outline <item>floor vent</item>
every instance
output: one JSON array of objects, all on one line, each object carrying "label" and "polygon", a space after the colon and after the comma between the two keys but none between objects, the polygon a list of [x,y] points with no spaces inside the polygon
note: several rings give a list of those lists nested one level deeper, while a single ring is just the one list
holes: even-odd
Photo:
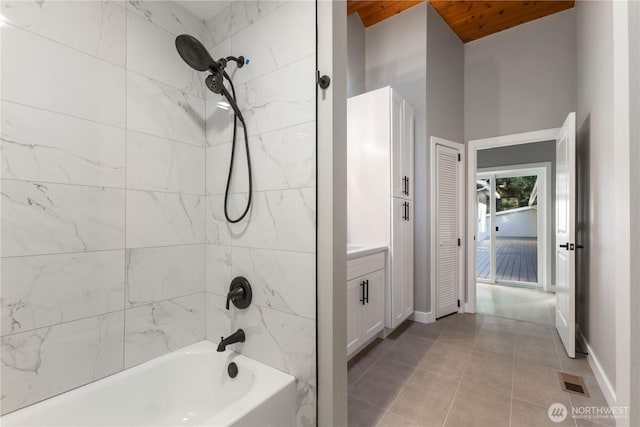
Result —
[{"label": "floor vent", "polygon": [[560,372],[559,375],[560,383],[563,390],[567,392],[583,396],[589,397],[589,393],[582,377]]}]

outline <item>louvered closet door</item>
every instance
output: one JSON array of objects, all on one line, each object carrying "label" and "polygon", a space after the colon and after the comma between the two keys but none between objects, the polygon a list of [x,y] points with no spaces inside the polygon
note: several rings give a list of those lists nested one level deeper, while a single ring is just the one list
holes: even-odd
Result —
[{"label": "louvered closet door", "polygon": [[459,272],[458,241],[460,234],[458,227],[459,209],[459,191],[460,186],[458,169],[459,165],[458,158],[459,151],[439,144],[436,147],[436,255],[436,318],[458,311],[458,276]]}]

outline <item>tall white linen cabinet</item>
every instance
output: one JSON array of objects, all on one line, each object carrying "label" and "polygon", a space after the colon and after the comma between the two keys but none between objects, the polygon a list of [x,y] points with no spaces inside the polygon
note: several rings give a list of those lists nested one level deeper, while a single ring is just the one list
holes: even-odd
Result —
[{"label": "tall white linen cabinet", "polygon": [[348,99],[348,156],[347,189],[348,205],[347,240],[350,244],[370,246],[381,245],[388,246],[385,316],[385,327],[395,328],[414,312],[414,209],[413,205],[414,171],[414,129],[415,117],[413,108],[391,87],[385,87],[380,89],[356,96]]}]

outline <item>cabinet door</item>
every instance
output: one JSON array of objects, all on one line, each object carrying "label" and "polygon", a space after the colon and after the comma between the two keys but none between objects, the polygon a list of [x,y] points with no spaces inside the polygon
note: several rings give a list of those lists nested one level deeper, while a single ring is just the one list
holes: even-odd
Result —
[{"label": "cabinet door", "polygon": [[414,214],[412,201],[407,201],[407,220],[402,222],[402,297],[403,319],[414,313]]},{"label": "cabinet door", "polygon": [[365,286],[367,299],[366,303],[362,308],[362,342],[365,342],[372,338],[384,328],[384,312],[385,270],[379,270],[369,274],[362,278],[367,282]]},{"label": "cabinet door", "polygon": [[402,321],[403,313],[402,291],[403,275],[403,230],[406,222],[406,208],[407,200],[399,198],[392,198],[392,230],[390,254],[390,266],[391,270],[390,275],[391,279],[388,305],[390,309],[390,322],[389,327],[394,328]]},{"label": "cabinet door", "polygon": [[403,105],[403,100],[393,89],[391,92],[390,131],[391,157],[391,178],[392,196],[406,198],[405,173],[403,163],[403,147],[402,143],[403,125],[402,119]]},{"label": "cabinet door", "polygon": [[362,328],[361,323],[361,313],[363,305],[361,301],[363,294],[362,278],[358,278],[347,282],[347,356],[353,353],[362,343],[361,332]]},{"label": "cabinet door", "polygon": [[413,108],[405,101],[403,101],[403,112],[402,117],[403,127],[401,148],[402,152],[402,175],[407,178],[407,194],[404,195],[409,199],[413,199],[414,177],[414,136],[415,116]]}]

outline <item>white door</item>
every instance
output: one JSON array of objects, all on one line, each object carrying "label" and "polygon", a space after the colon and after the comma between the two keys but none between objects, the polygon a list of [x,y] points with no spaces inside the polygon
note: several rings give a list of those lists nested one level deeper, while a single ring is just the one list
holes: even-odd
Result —
[{"label": "white door", "polygon": [[384,310],[385,270],[379,270],[364,277],[365,283],[365,304],[362,308],[362,343],[366,342],[383,329],[384,325]]},{"label": "white door", "polygon": [[436,239],[436,318],[458,311],[459,253],[459,239],[461,235],[459,228],[460,201],[459,157],[460,151],[437,143],[435,152],[436,180],[436,219],[435,224],[436,236],[432,237]]},{"label": "white door", "polygon": [[575,155],[576,150],[575,131],[575,113],[571,112],[568,116],[563,125],[557,138],[556,165],[556,246],[555,250],[556,258],[556,327],[569,357],[575,358],[575,235],[576,215],[576,178]]},{"label": "white door", "polygon": [[402,224],[402,269],[403,273],[402,284],[402,296],[403,320],[414,313],[414,276],[413,272],[414,252],[414,221],[413,202],[408,199],[405,203],[406,208],[405,220]]},{"label": "white door", "polygon": [[403,122],[402,145],[402,177],[405,181],[405,197],[409,199],[413,199],[413,190],[414,182],[413,171],[414,167],[413,163],[415,115],[413,108],[405,101],[403,101],[403,111],[402,118]]},{"label": "white door", "polygon": [[363,280],[359,279],[354,279],[347,282],[347,356],[353,353],[362,344],[361,335],[361,311],[363,295],[364,293]]},{"label": "white door", "polygon": [[407,200],[394,197],[392,199],[392,221],[390,257],[391,273],[390,295],[391,299],[390,303],[391,311],[391,328],[394,328],[402,322],[403,318],[403,312],[402,291],[404,280],[403,262],[406,258],[403,252],[403,234],[406,215],[406,210]]},{"label": "white door", "polygon": [[403,124],[402,120],[403,104],[403,100],[395,91],[391,90],[390,130],[392,162],[392,180],[391,184],[392,188],[392,196],[406,198],[406,179],[403,162]]}]

